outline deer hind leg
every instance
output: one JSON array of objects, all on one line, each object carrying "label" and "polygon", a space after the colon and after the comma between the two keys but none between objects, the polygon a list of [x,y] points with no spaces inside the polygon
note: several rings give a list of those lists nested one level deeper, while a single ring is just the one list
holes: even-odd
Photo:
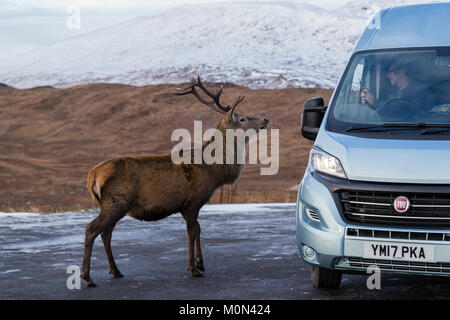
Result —
[{"label": "deer hind leg", "polygon": [[[84,279],[88,287],[96,287],[90,276],[90,269],[92,250],[94,242],[98,235],[106,231],[106,235],[108,238],[108,229],[112,233],[115,224],[125,215],[129,208],[125,206],[123,201],[108,201],[106,197],[102,201],[102,207],[99,216],[86,226],[84,250],[81,278]],[[106,245],[104,249],[108,252]],[[109,250],[110,252],[110,245]]]},{"label": "deer hind leg", "polygon": [[101,233],[101,236],[104,247],[105,252],[107,256],[110,267],[110,272],[108,272],[114,276],[114,278],[122,278],[123,276],[122,274],[117,267],[115,263],[111,248],[111,244],[112,232],[115,226],[115,223],[113,226],[107,229]]},{"label": "deer hind leg", "polygon": [[95,283],[93,283],[90,274],[90,267],[92,251],[94,241],[101,232],[103,228],[102,220],[100,217],[102,213],[90,223],[86,227],[85,236],[84,251],[82,269],[81,277],[86,283],[90,287],[96,287]]},{"label": "deer hind leg", "polygon": [[193,277],[203,277],[203,275],[199,272],[195,263],[194,254],[195,254],[194,247],[195,241],[198,235],[199,238],[199,225],[197,221],[198,211],[196,212],[183,213],[183,216],[186,221],[187,227],[188,252],[188,263],[187,270],[191,272]]}]

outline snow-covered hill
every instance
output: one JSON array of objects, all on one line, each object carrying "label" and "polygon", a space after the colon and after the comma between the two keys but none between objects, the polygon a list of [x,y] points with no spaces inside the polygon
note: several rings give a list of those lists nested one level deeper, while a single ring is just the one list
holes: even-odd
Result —
[{"label": "snow-covered hill", "polygon": [[185,82],[198,72],[207,81],[227,81],[255,88],[300,87],[334,87],[356,42],[369,19],[379,8],[417,1],[387,0],[372,5],[366,1],[357,0],[337,10],[331,11],[310,5],[293,2],[232,2],[203,5],[184,5],[155,16],[138,18],[116,26],[102,29],[58,43],[43,49],[16,58],[13,63],[0,69],[0,81],[19,88],[47,85],[62,87],[95,82],[116,82],[136,85]]}]

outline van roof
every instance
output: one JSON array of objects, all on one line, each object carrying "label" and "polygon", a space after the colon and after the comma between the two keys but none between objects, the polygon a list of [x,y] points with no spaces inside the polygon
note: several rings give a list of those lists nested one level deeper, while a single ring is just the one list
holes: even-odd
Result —
[{"label": "van roof", "polygon": [[365,50],[397,48],[418,47],[450,46],[450,3],[434,3],[428,4],[401,6],[382,10],[376,15],[366,28],[355,48],[354,52]]}]

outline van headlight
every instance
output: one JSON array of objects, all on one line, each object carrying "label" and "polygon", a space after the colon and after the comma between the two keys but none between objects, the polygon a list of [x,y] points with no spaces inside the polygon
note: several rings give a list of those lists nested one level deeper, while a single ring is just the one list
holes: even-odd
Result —
[{"label": "van headlight", "polygon": [[311,172],[318,171],[330,175],[345,179],[347,178],[339,159],[315,147],[313,147],[310,153],[310,156],[308,166]]}]

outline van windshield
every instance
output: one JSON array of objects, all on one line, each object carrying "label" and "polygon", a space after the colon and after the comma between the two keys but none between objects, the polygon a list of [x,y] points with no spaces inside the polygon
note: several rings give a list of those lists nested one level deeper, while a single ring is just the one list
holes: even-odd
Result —
[{"label": "van windshield", "polygon": [[345,133],[361,132],[382,135],[391,134],[396,131],[395,135],[403,134],[414,135],[421,134],[450,135],[450,47],[441,47],[425,50],[412,50],[378,51],[361,53],[354,56],[336,93],[328,121],[328,130]]}]

